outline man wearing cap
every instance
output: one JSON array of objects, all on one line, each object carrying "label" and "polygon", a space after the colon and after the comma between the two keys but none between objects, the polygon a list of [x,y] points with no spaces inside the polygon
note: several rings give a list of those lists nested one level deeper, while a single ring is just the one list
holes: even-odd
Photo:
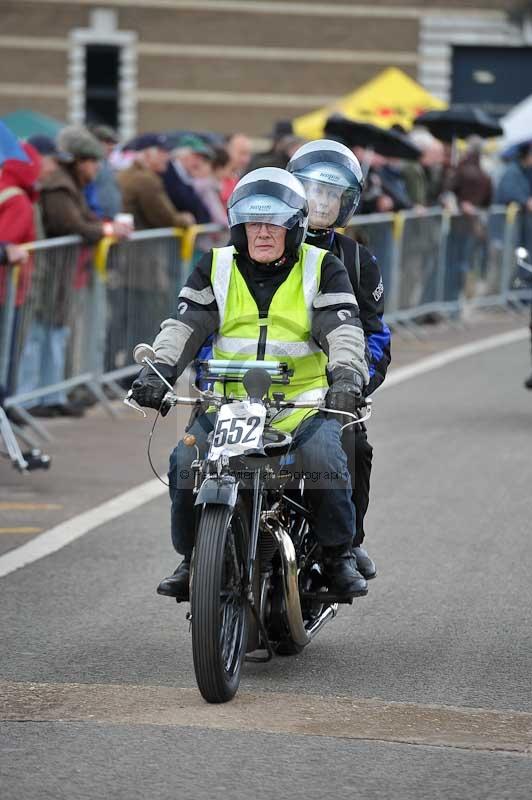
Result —
[{"label": "man wearing cap", "polygon": [[[112,310],[111,324],[108,333],[108,360],[111,367],[119,366],[130,354],[134,345],[148,336],[152,326],[152,321],[167,305],[171,292],[172,278],[173,250],[168,248],[168,242],[159,239],[159,245],[141,249],[137,248],[115,260],[114,266],[113,285],[109,295],[109,303]],[[191,213],[176,211],[165,190],[162,177],[169,160],[168,142],[164,134],[148,133],[138,136],[123,148],[135,153],[134,162],[126,169],[118,173],[117,178],[123,197],[123,211],[132,215],[136,229],[184,228],[194,224],[195,220]]]},{"label": "man wearing cap", "polygon": [[111,220],[122,211],[122,195],[114,171],[109,162],[109,158],[119,141],[117,134],[109,125],[95,125],[90,127],[91,132],[101,144],[104,151],[104,156],[97,175],[92,185],[96,202],[102,218]]},{"label": "man wearing cap", "polygon": [[193,215],[197,224],[205,224],[212,221],[209,211],[197,192],[194,185],[195,181],[209,176],[212,172],[212,162],[214,158],[214,150],[200,137],[193,134],[186,134],[180,139],[178,147],[173,151],[173,160],[169,161],[163,178],[166,191],[176,209],[185,210]]},{"label": "man wearing cap", "polygon": [[[60,153],[54,140],[48,136],[38,134],[28,138],[28,143],[32,145],[41,157],[41,169],[39,183],[39,189],[43,182],[58,169],[60,161],[67,163],[71,162],[72,158],[66,153]],[[34,218],[36,233],[35,239],[39,240],[47,237],[44,229],[40,204],[36,203],[34,207]]]},{"label": "man wearing cap", "polygon": [[168,144],[165,136],[161,134],[149,133],[139,136],[129,144],[128,149],[135,151],[136,155],[133,163],[130,167],[119,174],[117,179],[123,196],[124,211],[133,214],[136,229],[143,229],[173,227],[187,227],[194,224],[196,220],[192,214],[186,211],[179,211],[174,208],[165,189],[163,177],[169,161]]},{"label": "man wearing cap", "polygon": [[41,157],[41,168],[40,179],[41,183],[53,172],[57,169],[60,160],[67,163],[73,159],[66,153],[60,153],[55,142],[51,137],[45,135],[37,134],[29,137],[27,141],[37,150]]},{"label": "man wearing cap", "polygon": [[76,126],[68,126],[61,131],[58,138],[58,150],[54,153],[49,153],[57,163],[56,168],[42,182],[40,199],[43,225],[47,237],[55,237],[76,234],[81,236],[86,243],[94,244],[104,236],[126,237],[130,232],[129,227],[120,223],[102,222],[88,208],[84,195],[84,187],[94,180],[98,172],[100,162],[104,155],[103,148],[96,138],[85,128]]}]

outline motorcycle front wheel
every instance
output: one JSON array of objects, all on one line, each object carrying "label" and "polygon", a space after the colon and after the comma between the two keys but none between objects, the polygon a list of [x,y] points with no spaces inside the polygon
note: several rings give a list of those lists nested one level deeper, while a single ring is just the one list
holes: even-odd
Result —
[{"label": "motorcycle front wheel", "polygon": [[248,603],[245,592],[246,572],[249,544],[249,527],[238,503],[234,510],[222,505],[205,506],[202,511],[195,545],[191,586],[192,647],[194,666],[198,687],[205,700],[212,703],[227,702],[233,698],[239,686],[242,663],[246,650],[248,630]]}]

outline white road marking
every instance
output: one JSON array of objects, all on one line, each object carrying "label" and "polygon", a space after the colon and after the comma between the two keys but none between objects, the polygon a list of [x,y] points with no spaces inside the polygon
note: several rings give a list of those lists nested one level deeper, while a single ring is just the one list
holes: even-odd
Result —
[{"label": "white road marking", "polygon": [[[94,529],[124,514],[165,493],[168,489],[155,478],[102,504],[56,526],[36,537],[26,544],[0,556],[0,578],[39,559],[49,555]],[[499,347],[524,340],[530,335],[528,327],[500,334],[465,345],[453,348],[423,359],[412,365],[398,368],[392,371],[380,391],[394,386],[456,361]]]},{"label": "white road marking", "polygon": [[379,391],[389,388],[461,359],[479,354],[486,351],[527,339],[530,335],[529,327],[499,334],[464,345],[452,348],[422,359],[413,364],[392,370],[385,382]]},{"label": "white road marking", "polygon": [[126,513],[167,492],[167,488],[158,479],[154,479],[130,490],[94,508],[80,514],[46,531],[21,547],[11,550],[0,557],[0,577],[7,575],[16,570],[59,550],[94,529]]}]

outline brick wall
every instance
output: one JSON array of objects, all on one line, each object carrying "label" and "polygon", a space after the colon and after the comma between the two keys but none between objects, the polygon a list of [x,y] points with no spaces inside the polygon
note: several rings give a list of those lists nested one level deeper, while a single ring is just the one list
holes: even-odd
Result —
[{"label": "brick wall", "polygon": [[[316,16],[311,13],[312,4],[325,7],[327,0],[296,0],[307,13],[273,14],[273,8],[282,6],[283,0],[270,0],[271,13],[254,13],[159,8],[134,5],[115,6],[113,1],[90,4],[79,2],[41,2],[26,0],[0,0],[0,46],[2,53],[0,68],[0,114],[24,106],[67,118],[68,33],[75,28],[88,27],[91,8],[116,9],[119,29],[137,31],[141,47],[138,55],[139,129],[179,127],[206,128],[226,132],[242,128],[258,136],[270,130],[275,120],[299,115],[316,107],[313,97],[333,98],[347,93],[388,66],[395,66],[394,52],[402,69],[416,78],[419,20],[412,9],[428,10],[432,8],[475,8],[499,10],[515,6],[510,0],[453,0],[403,3],[398,0],[373,0],[371,8],[392,8],[391,14],[380,16]],[[260,48],[287,48],[292,53],[298,50],[344,51],[356,54],[356,63],[289,59],[284,53],[274,60],[260,59]],[[206,49],[201,55],[163,54],[142,52],[142,44],[163,46],[200,45]],[[229,98],[225,104],[205,103],[205,92],[250,94],[256,98],[246,109]],[[258,57],[253,60],[237,57],[233,54],[211,55],[209,47],[221,46],[256,48]],[[5,37],[34,37],[37,46],[1,46]],[[65,86],[65,98],[46,97],[46,87]],[[196,97],[174,99],[171,93],[184,90],[201,94]],[[34,95],[18,97],[16,85],[34,88]],[[296,97],[298,102],[292,107],[282,100],[288,95]],[[150,97],[150,92],[164,91],[167,95]],[[279,104],[272,101],[271,95],[280,95]],[[46,49],[46,40],[51,38],[50,49]],[[263,94],[269,95],[268,100],[260,101]]]}]

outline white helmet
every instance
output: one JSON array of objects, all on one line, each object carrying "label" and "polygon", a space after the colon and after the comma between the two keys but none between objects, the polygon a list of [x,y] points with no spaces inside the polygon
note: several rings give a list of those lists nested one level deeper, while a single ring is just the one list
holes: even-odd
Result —
[{"label": "white helmet", "polygon": [[228,217],[232,235],[232,240],[237,249],[247,249],[247,239],[244,225],[249,222],[263,222],[287,228],[286,251],[297,251],[305,238],[308,224],[308,206],[305,190],[299,180],[285,170],[274,167],[265,167],[250,172],[238,182],[228,202]]},{"label": "white helmet", "polygon": [[342,144],[333,140],[322,139],[306,143],[294,153],[287,166],[287,170],[299,178],[305,189],[310,207],[310,227],[319,229],[341,227],[350,219],[359,202],[364,183],[362,170],[359,161],[349,148]]}]

